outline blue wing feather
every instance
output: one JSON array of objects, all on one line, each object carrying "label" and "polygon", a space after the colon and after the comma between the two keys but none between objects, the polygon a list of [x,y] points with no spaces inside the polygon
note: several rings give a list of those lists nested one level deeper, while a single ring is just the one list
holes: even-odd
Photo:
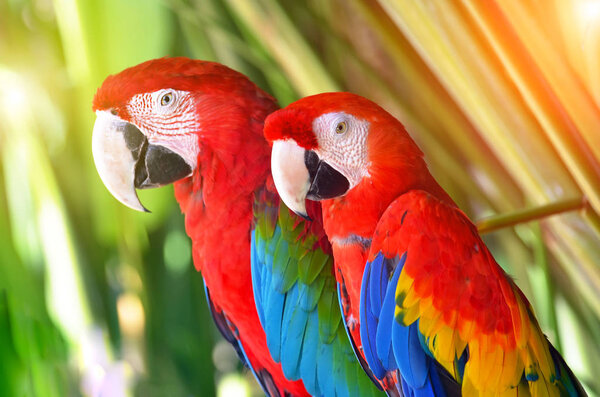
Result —
[{"label": "blue wing feather", "polygon": [[386,372],[377,356],[376,349],[376,332],[378,325],[376,316],[373,314],[372,301],[373,294],[368,294],[369,289],[374,283],[371,282],[371,276],[374,274],[372,270],[373,267],[377,268],[378,261],[380,263],[382,262],[376,258],[373,262],[367,262],[364,272],[361,288],[360,319],[360,333],[364,355],[367,362],[371,370],[376,378],[381,379],[385,377]]},{"label": "blue wing feather", "polygon": [[[253,288],[260,320],[266,335],[268,348],[274,360],[281,363],[284,374],[290,380],[301,379],[308,392],[313,395],[335,395],[339,396],[354,395],[376,395],[377,389],[362,372],[345,333],[336,296],[336,284],[333,272],[333,261],[311,240],[298,239],[298,231],[304,228],[302,221],[292,217],[284,206],[273,225],[261,220],[255,223],[256,227],[251,236],[251,260]],[[260,205],[255,205],[255,215],[260,217]],[[259,228],[274,228],[266,231]]]},{"label": "blue wing feather", "polygon": [[381,304],[383,300],[383,295],[387,288],[387,275],[384,275],[383,267],[384,265],[384,260],[383,256],[377,256],[371,264],[369,282],[366,287],[369,294],[370,310],[372,314],[376,315],[381,312]]},{"label": "blue wing feather", "polygon": [[319,389],[317,382],[317,367],[315,364],[317,361],[317,356],[318,344],[306,342],[309,341],[318,340],[319,336],[318,331],[318,315],[315,309],[309,315],[310,318],[307,321],[304,338],[305,342],[302,346],[302,359],[300,363],[300,375],[306,385],[307,384],[314,385],[314,389]]},{"label": "blue wing feather", "polygon": [[[301,353],[304,341],[305,330],[309,314],[298,305],[286,305],[285,309],[284,320],[285,327],[283,328],[281,361],[284,374],[291,379],[296,379],[300,377],[298,371],[299,362],[297,358],[301,357]],[[287,298],[291,301],[298,301],[298,288],[294,288],[288,293]],[[310,341],[305,342],[310,343]]]},{"label": "blue wing feather", "polygon": [[[363,276],[360,313],[361,319],[361,338],[366,359],[375,376],[382,380],[386,375],[395,372],[399,379],[399,387],[406,397],[441,397],[460,394],[460,388],[455,381],[446,377],[445,370],[429,357],[428,352],[422,344],[417,321],[407,327],[395,319],[394,315],[396,303],[395,298],[395,289],[406,258],[406,254],[395,258],[387,258],[380,252],[371,262],[367,262]],[[441,382],[440,373],[446,382]]]},{"label": "blue wing feather", "polygon": [[396,321],[393,321],[392,331],[393,335],[392,340],[392,344],[397,364],[402,376],[406,381],[408,385],[414,389],[418,389],[423,388],[427,379],[431,359],[427,355],[420,345],[418,326],[417,321],[408,327],[402,325]]},{"label": "blue wing feather", "polygon": [[[376,335],[376,343],[377,355],[385,368],[389,371],[397,370],[394,354],[392,348],[392,327],[384,326],[377,328]],[[392,324],[396,302],[395,297],[396,284],[400,275],[402,266],[398,265],[396,268],[390,281],[387,285],[383,304],[381,307],[381,315],[379,321],[383,324]],[[401,259],[402,264],[405,259]]]},{"label": "blue wing feather", "polygon": [[[356,358],[360,363],[363,371],[367,374],[370,380],[381,390],[378,379],[376,378],[368,364],[360,354],[357,347],[354,342],[351,336],[348,326],[345,320],[343,323],[347,338],[350,342],[352,346],[353,352]],[[344,307],[342,300],[342,290],[343,286],[337,283],[337,288],[338,302],[340,309]]]},{"label": "blue wing feather", "polygon": [[[265,307],[263,302],[264,294],[262,290],[254,288],[253,291],[254,300],[256,305],[259,310],[257,310],[261,324],[265,323],[264,311],[260,309]],[[252,281],[253,285],[263,285],[266,283],[264,275],[267,264],[263,267],[251,267],[251,273]],[[257,262],[258,260],[257,252],[261,252],[264,251],[264,242],[261,241],[257,242],[256,241],[253,234],[251,237],[251,263]]]}]

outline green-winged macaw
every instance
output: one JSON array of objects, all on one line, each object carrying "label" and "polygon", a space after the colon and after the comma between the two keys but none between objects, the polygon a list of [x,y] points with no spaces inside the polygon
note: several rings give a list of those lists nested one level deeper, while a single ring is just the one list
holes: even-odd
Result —
[{"label": "green-winged macaw", "polygon": [[128,207],[143,211],[135,190],[174,183],[175,196],[185,216],[186,231],[192,241],[193,262],[204,278],[208,301],[215,323],[223,335],[236,349],[242,361],[250,367],[268,396],[306,395],[372,395],[378,392],[361,369],[346,335],[339,311],[329,243],[321,229],[319,204],[306,209],[318,222],[309,223],[292,213],[281,203],[270,176],[270,147],[262,133],[265,117],[277,108],[275,100],[239,73],[217,63],[181,58],[163,58],[145,62],[107,78],[94,96],[93,108],[97,115],[92,141],[94,159],[101,178],[110,192]]}]

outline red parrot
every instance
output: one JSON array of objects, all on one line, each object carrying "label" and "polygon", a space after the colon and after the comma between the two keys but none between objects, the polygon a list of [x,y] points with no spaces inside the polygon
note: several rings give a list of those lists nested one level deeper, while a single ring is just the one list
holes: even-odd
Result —
[{"label": "red parrot", "polygon": [[137,196],[135,188],[150,188],[174,183],[175,196],[185,216],[186,231],[191,239],[195,267],[202,273],[210,309],[216,324],[223,335],[235,348],[243,362],[250,367],[267,395],[373,395],[378,391],[361,369],[346,335],[337,302],[336,284],[332,269],[331,248],[320,223],[320,205],[308,206],[308,212],[318,221],[309,223],[288,210],[280,201],[270,174],[270,145],[263,137],[262,130],[265,117],[277,108],[275,100],[242,75],[220,64],[184,58],[164,58],[145,62],[108,77],[96,93],[93,104],[97,116],[92,139],[92,147],[97,170],[110,192],[125,205],[138,210],[145,210]]},{"label": "red parrot", "polygon": [[304,98],[270,115],[265,122],[265,137],[273,142],[272,168],[275,184],[288,207],[303,216],[312,217],[306,212],[305,199],[321,201],[325,232],[332,244],[337,278],[346,297],[342,309],[355,344],[377,378],[392,383],[407,396],[503,395],[568,396],[586,395],[583,389],[562,358],[542,333],[527,299],[494,259],[481,239],[475,226],[431,176],[421,152],[399,121],[373,102],[351,93],[328,93]]}]

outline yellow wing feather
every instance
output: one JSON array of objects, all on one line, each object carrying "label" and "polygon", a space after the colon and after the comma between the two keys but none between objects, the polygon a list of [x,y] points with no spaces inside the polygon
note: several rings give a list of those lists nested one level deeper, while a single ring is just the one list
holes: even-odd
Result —
[{"label": "yellow wing feather", "polygon": [[[462,391],[464,396],[483,396],[487,395],[513,397],[527,395],[546,397],[559,396],[560,390],[552,381],[554,377],[554,369],[547,342],[534,318],[527,314],[530,309],[515,289],[512,298],[517,304],[511,311],[514,327],[512,334],[503,334],[496,331],[490,334],[484,334],[478,331],[478,324],[473,320],[463,320],[455,310],[444,317],[435,307],[431,296],[420,298],[413,288],[414,283],[410,276],[401,273],[397,288],[397,299],[396,314],[402,318],[404,325],[409,325],[418,319],[420,331],[424,336],[429,348],[440,364],[444,366],[457,381],[462,382]],[[457,361],[467,346],[469,350],[469,358],[465,366],[462,380],[457,370]],[[532,379],[523,386],[521,381],[524,373]]]}]

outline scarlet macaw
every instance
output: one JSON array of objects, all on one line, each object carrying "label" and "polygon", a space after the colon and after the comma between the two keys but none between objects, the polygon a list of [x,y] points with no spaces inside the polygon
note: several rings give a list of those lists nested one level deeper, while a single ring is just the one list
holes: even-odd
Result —
[{"label": "scarlet macaw", "polygon": [[363,354],[373,374],[379,379],[394,383],[406,396],[487,395],[518,396],[586,395],[583,389],[562,358],[542,333],[527,299],[491,256],[473,224],[431,176],[421,152],[399,121],[373,102],[351,93],[329,93],[304,98],[270,115],[265,122],[265,136],[273,142],[272,169],[275,183],[285,203],[299,215],[311,217],[305,210],[305,199],[321,200],[324,228],[332,244],[339,283],[347,295],[343,311],[355,344]]},{"label": "scarlet macaw", "polygon": [[319,205],[307,209],[318,222],[308,223],[288,210],[280,201],[270,175],[270,146],[261,134],[265,117],[277,108],[275,100],[239,73],[219,64],[184,58],[164,58],[145,62],[107,78],[94,96],[93,108],[97,115],[92,141],[95,163],[102,180],[112,194],[129,207],[143,211],[135,189],[156,187],[174,183],[176,198],[185,216],[186,231],[192,241],[194,266],[202,272],[208,301],[215,323],[223,335],[236,349],[242,361],[250,367],[267,395],[271,396],[290,395],[373,395],[377,390],[363,372],[347,339],[336,303],[336,292],[329,245],[319,221]]}]

